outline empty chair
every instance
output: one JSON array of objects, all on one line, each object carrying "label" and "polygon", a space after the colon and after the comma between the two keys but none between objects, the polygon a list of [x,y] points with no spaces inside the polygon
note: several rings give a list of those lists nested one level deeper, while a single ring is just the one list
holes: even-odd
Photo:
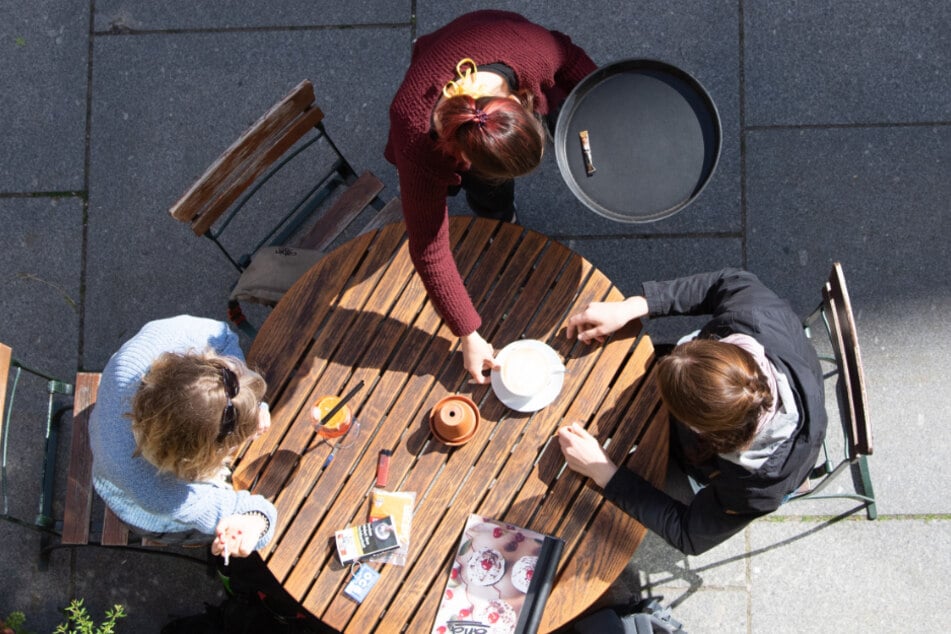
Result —
[{"label": "empty chair", "polygon": [[[850,498],[863,502],[869,519],[877,518],[876,502],[866,457],[873,454],[872,434],[867,403],[866,388],[858,339],[849,296],[841,264],[835,261],[829,278],[822,291],[822,301],[814,312],[803,321],[808,336],[815,337],[814,324],[820,322],[832,348],[832,356],[820,354],[820,360],[833,366],[826,379],[833,380],[843,438],[843,457],[836,463],[830,454],[830,433],[834,433],[831,423],[823,446],[824,462],[816,467],[802,487],[790,499],[817,498]],[[854,493],[830,493],[826,490],[831,481],[849,468],[854,471],[853,484]]]},{"label": "empty chair", "polygon": [[[233,289],[229,303],[229,318],[249,335],[254,336],[241,311],[240,300],[274,305],[292,283],[341,237],[366,231],[403,218],[398,198],[386,204],[380,196],[384,184],[368,171],[358,175],[325,130],[322,111],[316,106],[312,82],[304,80],[262,116],[213,162],[169,210],[172,217],[189,224],[196,235],[207,237],[215,243],[241,275]],[[260,196],[264,186],[281,175],[298,191],[294,201],[272,204],[269,200],[252,210],[251,200]],[[252,233],[261,232],[246,248],[237,249],[226,244],[223,235],[229,227],[240,223]],[[292,187],[281,184],[282,192]]]}]

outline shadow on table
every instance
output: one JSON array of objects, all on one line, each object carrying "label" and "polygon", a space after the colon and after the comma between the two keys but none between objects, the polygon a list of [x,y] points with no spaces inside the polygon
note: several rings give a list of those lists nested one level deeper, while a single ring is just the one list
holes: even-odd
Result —
[{"label": "shadow on table", "polygon": [[[364,311],[345,308],[335,308],[329,317],[326,325],[318,333],[307,358],[316,358],[356,370],[372,368],[385,372],[401,372],[420,375],[425,374],[442,374],[442,368],[447,357],[457,355],[450,350],[457,344],[438,333],[434,333],[394,317],[371,311]],[[454,390],[458,385],[445,386]],[[368,340],[372,341],[371,345],[363,345]]]}]

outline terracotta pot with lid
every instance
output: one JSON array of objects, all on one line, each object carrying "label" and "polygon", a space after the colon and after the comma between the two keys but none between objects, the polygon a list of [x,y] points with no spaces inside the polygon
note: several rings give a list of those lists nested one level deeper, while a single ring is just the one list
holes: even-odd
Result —
[{"label": "terracotta pot with lid", "polygon": [[433,408],[430,415],[430,424],[431,430],[436,439],[449,446],[459,446],[470,440],[475,434],[480,421],[480,415],[477,407],[471,399],[463,395],[453,394],[442,398]]}]

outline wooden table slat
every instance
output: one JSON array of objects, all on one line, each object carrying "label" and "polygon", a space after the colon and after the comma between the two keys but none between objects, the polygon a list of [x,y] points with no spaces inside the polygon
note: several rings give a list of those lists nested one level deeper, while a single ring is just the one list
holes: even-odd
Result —
[{"label": "wooden table slat", "polygon": [[[447,537],[443,535],[429,540],[419,556],[422,561],[401,582],[401,586],[413,586],[431,575],[432,566],[438,567],[446,556],[445,542]],[[519,438],[530,416],[518,414],[499,423],[492,441],[492,450],[504,455]],[[473,498],[472,491],[484,488],[485,483],[496,477],[504,465],[493,465],[483,462],[479,466],[482,470],[470,474],[461,493],[447,491],[437,502],[456,494],[469,500]],[[556,248],[548,250],[543,258],[548,264],[538,266],[524,292],[531,292],[532,285],[552,285],[553,270],[560,269],[567,252]],[[469,511],[457,511],[450,509],[442,518],[448,535],[456,534],[453,540],[457,539]],[[508,410],[492,396],[483,406],[483,412],[490,420],[495,415],[505,415]],[[412,612],[412,605],[391,606],[388,612],[389,617],[398,620],[404,615]],[[576,289],[578,277],[562,276],[555,284]],[[525,322],[510,313],[508,321],[517,327]],[[529,465],[508,465],[515,470],[525,469]],[[368,626],[368,623],[355,621],[356,629]],[[526,305],[521,308],[525,311],[534,311],[536,307]],[[374,610],[361,607],[359,612],[370,614]],[[455,522],[445,519],[452,516],[455,512],[458,516]],[[543,411],[549,412],[558,406],[553,405]],[[481,439],[477,436],[466,447]],[[560,297],[557,292],[550,297]],[[602,293],[608,290],[604,287]],[[430,550],[431,543],[434,550]]]},{"label": "wooden table slat", "polygon": [[[320,535],[316,535],[307,551],[301,556],[305,558],[306,565],[297,564],[296,569],[287,579],[286,586],[294,592],[303,594],[313,580],[313,574],[309,573],[307,569],[320,563],[325,546]],[[470,246],[467,253],[462,255],[458,263],[462,272],[474,265],[481,253],[481,249]],[[489,240],[493,235],[492,226],[481,224],[477,227],[479,231],[470,236],[470,243]],[[306,513],[317,512],[323,513],[326,507],[318,507],[314,504],[308,503],[305,511],[305,518],[309,516]],[[459,225],[453,232],[458,239],[462,233],[462,229],[469,229],[467,226]],[[320,594],[321,590],[328,591],[318,578],[316,594]],[[343,520],[336,528],[343,528],[352,517]],[[441,337],[448,342],[451,335],[447,330]],[[435,317],[431,306],[427,304],[423,312],[430,312]],[[280,561],[275,561],[275,565],[283,572]],[[430,321],[435,327],[438,323],[438,319]],[[318,550],[317,554],[312,553],[314,549]],[[459,378],[456,383],[461,380],[461,373]]]},{"label": "wooden table slat", "polygon": [[[295,373],[295,368],[307,351],[316,346],[334,347],[347,322],[332,324],[334,319],[352,317],[357,313],[334,312],[320,333],[316,333],[316,327],[297,324],[310,318],[322,323],[329,312],[308,302],[312,296],[308,294],[298,305],[297,311],[283,319],[291,335],[284,335],[290,349],[288,356],[280,364],[266,363],[262,370],[268,382],[268,395],[281,395],[279,403],[274,409],[272,420],[286,421],[295,420],[313,390],[313,380],[321,375],[325,367],[318,355],[313,355]],[[297,424],[291,424],[284,429],[285,433],[264,434],[250,444],[232,478],[241,486],[247,487],[257,478],[263,479],[255,485],[255,491],[272,498],[297,463],[297,458],[310,430]],[[378,234],[366,234],[365,246],[362,240],[347,251],[347,270],[367,280],[367,294],[374,278],[378,274],[402,239],[395,227],[389,227]],[[367,248],[375,235],[373,256],[365,259],[356,247]],[[322,281],[305,273],[307,288]],[[257,354],[264,344],[258,348],[252,347],[251,354]],[[367,273],[367,268],[376,267],[377,272]],[[326,266],[334,267],[339,262],[331,261]],[[290,447],[290,451],[281,451],[278,447]],[[260,353],[268,356],[271,351],[266,349]],[[343,286],[335,286],[339,294]],[[283,394],[289,388],[291,394]]]},{"label": "wooden table slat", "polygon": [[[279,512],[292,514],[296,512],[321,470],[326,457],[330,452],[330,444],[321,442],[310,430],[310,404],[322,394],[347,393],[361,378],[367,385],[349,405],[357,421],[364,417],[360,409],[366,395],[371,392],[379,370],[366,362],[365,358],[352,358],[340,352],[325,353],[329,359],[315,387],[321,393],[300,394],[307,399],[300,402],[300,407],[293,424],[298,437],[285,437],[281,446],[290,456],[303,453],[294,472],[292,482],[282,488],[278,500]],[[383,314],[398,298],[403,288],[395,284],[375,285],[375,277],[362,280],[356,287],[345,292],[324,330],[314,345],[318,349],[325,344],[330,348],[352,336],[359,337],[359,333],[373,332],[383,318]],[[314,363],[302,365],[301,370],[306,376],[312,374]],[[389,266],[398,265],[401,258],[407,259],[405,251],[398,254]],[[257,489],[266,495],[273,495],[274,489],[259,485]],[[380,340],[379,347],[392,346],[391,342]],[[361,368],[351,374],[351,367],[357,365]],[[391,245],[386,244],[383,253],[388,252]],[[334,468],[338,470],[344,461],[340,461]],[[320,356],[311,351],[312,358]],[[359,434],[352,438],[359,441]],[[348,333],[343,338],[341,332]]]},{"label": "wooden table slat", "polygon": [[[637,325],[615,335],[607,345],[590,349],[563,336],[564,319],[590,302],[621,299],[619,291],[585,260],[559,243],[518,226],[479,219],[452,217],[449,237],[461,276],[484,321],[479,331],[498,349],[524,336],[549,342],[570,368],[557,401],[533,415],[511,411],[485,386],[470,385],[457,351],[457,342],[433,308],[409,258],[402,225],[389,226],[345,244],[316,264],[274,309],[248,357],[263,367],[273,397],[272,432],[251,443],[236,465],[236,484],[270,496],[279,508],[278,533],[263,553],[272,572],[304,607],[330,625],[347,632],[424,631],[431,627],[465,519],[473,512],[563,536],[569,543],[544,619],[543,632],[574,617],[609,585],[643,537],[643,528],[611,505],[588,481],[568,471],[556,478],[565,460],[550,441],[553,430],[575,417],[586,420],[593,434],[612,438],[611,450],[621,460],[631,443],[663,447],[666,421],[648,375],[654,354],[648,337],[637,338]],[[407,566],[378,565],[383,576],[361,605],[341,595],[351,571],[338,563],[332,541],[334,530],[365,521],[379,450],[390,449],[390,489],[418,492]],[[338,450],[328,467],[322,468],[330,449],[326,442],[302,455],[315,439],[308,422],[308,404],[319,393],[341,393],[362,379],[367,384],[352,404],[362,428],[353,445]],[[438,398],[457,391],[470,394],[480,405],[483,422],[472,441],[451,449],[430,438],[427,415]],[[635,452],[628,462],[654,478],[665,465],[647,449]]]}]

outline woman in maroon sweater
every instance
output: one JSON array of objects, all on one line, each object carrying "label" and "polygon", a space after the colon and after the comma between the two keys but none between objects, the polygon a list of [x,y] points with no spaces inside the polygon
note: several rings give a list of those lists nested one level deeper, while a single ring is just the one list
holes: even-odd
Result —
[{"label": "woman in maroon sweater", "polygon": [[466,291],[450,250],[446,196],[465,188],[468,202],[477,215],[512,221],[514,217],[514,178],[530,171],[540,162],[545,136],[542,121],[596,65],[568,36],[537,26],[516,13],[486,10],[465,14],[444,27],[417,40],[406,76],[390,107],[390,132],[384,156],[398,168],[401,197],[413,262],[436,309],[456,336],[460,336],[465,368],[478,383],[489,380],[481,373],[495,364],[493,347],[477,333],[482,321]]}]

